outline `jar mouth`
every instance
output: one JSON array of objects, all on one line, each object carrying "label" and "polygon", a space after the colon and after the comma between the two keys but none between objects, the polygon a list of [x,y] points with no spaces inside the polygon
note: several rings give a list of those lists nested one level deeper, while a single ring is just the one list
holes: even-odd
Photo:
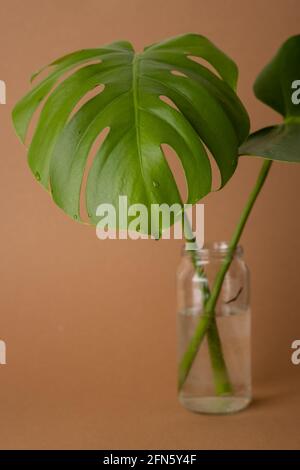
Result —
[{"label": "jar mouth", "polygon": [[[212,258],[223,258],[228,253],[229,249],[229,242],[225,241],[217,241],[213,242],[209,242],[204,245],[203,248],[196,250],[192,251],[193,255],[201,260]],[[239,244],[234,251],[234,256],[243,256],[243,247]],[[184,246],[184,253],[187,254],[191,253],[191,251],[186,249],[186,246]]]}]

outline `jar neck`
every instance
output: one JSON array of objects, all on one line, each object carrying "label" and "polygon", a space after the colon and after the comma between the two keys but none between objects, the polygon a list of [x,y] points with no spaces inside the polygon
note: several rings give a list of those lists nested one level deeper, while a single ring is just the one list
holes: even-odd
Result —
[{"label": "jar neck", "polygon": [[[200,265],[208,262],[215,261],[221,262],[224,258],[225,259],[229,252],[229,244],[225,240],[220,242],[215,242],[206,244],[203,248],[199,249],[196,251],[186,250],[185,245],[183,251],[183,256],[191,258],[191,255],[195,263]],[[243,249],[241,245],[238,245],[232,255],[233,258],[242,258],[243,254]]]}]

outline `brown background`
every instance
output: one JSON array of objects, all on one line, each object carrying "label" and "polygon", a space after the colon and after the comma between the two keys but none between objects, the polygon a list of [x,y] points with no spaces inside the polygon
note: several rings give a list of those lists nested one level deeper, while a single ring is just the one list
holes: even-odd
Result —
[{"label": "brown background", "polygon": [[[290,363],[291,341],[300,337],[299,286],[300,249],[299,240],[299,195],[300,165],[275,164],[243,238],[247,261],[252,273],[254,403],[247,411],[232,417],[207,417],[189,414],[176,403],[176,322],[175,270],[179,260],[181,243],[177,241],[98,241],[94,229],[74,223],[58,209],[34,180],[27,167],[24,148],[15,137],[10,120],[10,111],[14,103],[29,89],[28,79],[33,70],[67,52],[86,47],[94,47],[118,39],[129,39],[139,48],[172,35],[191,31],[206,35],[236,60],[240,68],[239,92],[251,115],[253,129],[277,121],[277,117],[254,99],[252,88],[253,79],[284,39],[300,30],[300,0],[219,0],[151,0],[54,0],[47,2],[36,0],[0,0],[0,78],[6,81],[8,89],[8,105],[0,107],[1,192],[0,271],[0,338],[6,340],[8,365],[0,367],[0,448],[300,448],[299,430],[300,410],[300,369]],[[229,238],[261,164],[256,158],[242,158],[238,171],[225,189],[206,198],[206,240]]]}]

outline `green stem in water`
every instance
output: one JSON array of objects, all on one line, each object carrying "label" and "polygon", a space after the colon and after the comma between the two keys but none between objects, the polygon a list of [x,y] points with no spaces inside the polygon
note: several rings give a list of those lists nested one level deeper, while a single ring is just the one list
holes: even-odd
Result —
[{"label": "green stem in water", "polygon": [[265,160],[263,164],[255,185],[250,195],[229,245],[226,256],[216,277],[211,294],[205,306],[205,311],[199,321],[194,334],[182,359],[179,366],[179,381],[178,386],[180,390],[185,382],[202,341],[205,335],[212,323],[212,319],[214,319],[214,311],[222,286],[226,274],[231,264],[234,253],[243,232],[246,223],[256,200],[261,190],[269,172],[272,162],[271,160]]},{"label": "green stem in water", "polygon": [[207,335],[208,348],[209,352],[213,375],[215,390],[216,395],[222,396],[231,394],[233,392],[233,388],[231,383],[229,374],[224,357],[221,340],[218,329],[216,319],[214,314],[211,320],[211,322],[208,328]]},{"label": "green stem in water", "polygon": [[[215,314],[211,320],[211,324],[208,329],[207,334],[208,348],[212,369],[215,388],[215,393],[218,395],[226,395],[232,393],[232,387],[229,375],[223,353],[221,341],[215,317]],[[194,242],[194,249],[189,251],[192,262],[195,270],[200,277],[205,277],[205,274],[202,268],[198,263],[198,254],[199,250],[187,215],[184,212],[186,239],[190,242]],[[208,284],[203,284],[202,289],[206,303],[209,298],[211,293]]]}]

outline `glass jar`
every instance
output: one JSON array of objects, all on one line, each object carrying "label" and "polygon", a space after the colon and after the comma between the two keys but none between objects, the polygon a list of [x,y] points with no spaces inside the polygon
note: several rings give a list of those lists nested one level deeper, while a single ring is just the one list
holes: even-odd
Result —
[{"label": "glass jar", "polygon": [[[222,414],[237,412],[245,408],[251,402],[251,361],[250,338],[251,331],[249,299],[249,272],[244,260],[242,248],[239,246],[233,254],[231,263],[223,282],[219,297],[212,315],[208,316],[206,307],[215,278],[222,264],[228,255],[228,244],[220,241],[198,251],[184,251],[178,274],[178,349],[179,371],[186,367],[186,360],[187,350],[194,344],[195,353],[193,361],[184,379],[180,381],[179,400],[184,407],[195,412]],[[206,325],[202,337],[196,334],[200,326],[199,322]]]}]

